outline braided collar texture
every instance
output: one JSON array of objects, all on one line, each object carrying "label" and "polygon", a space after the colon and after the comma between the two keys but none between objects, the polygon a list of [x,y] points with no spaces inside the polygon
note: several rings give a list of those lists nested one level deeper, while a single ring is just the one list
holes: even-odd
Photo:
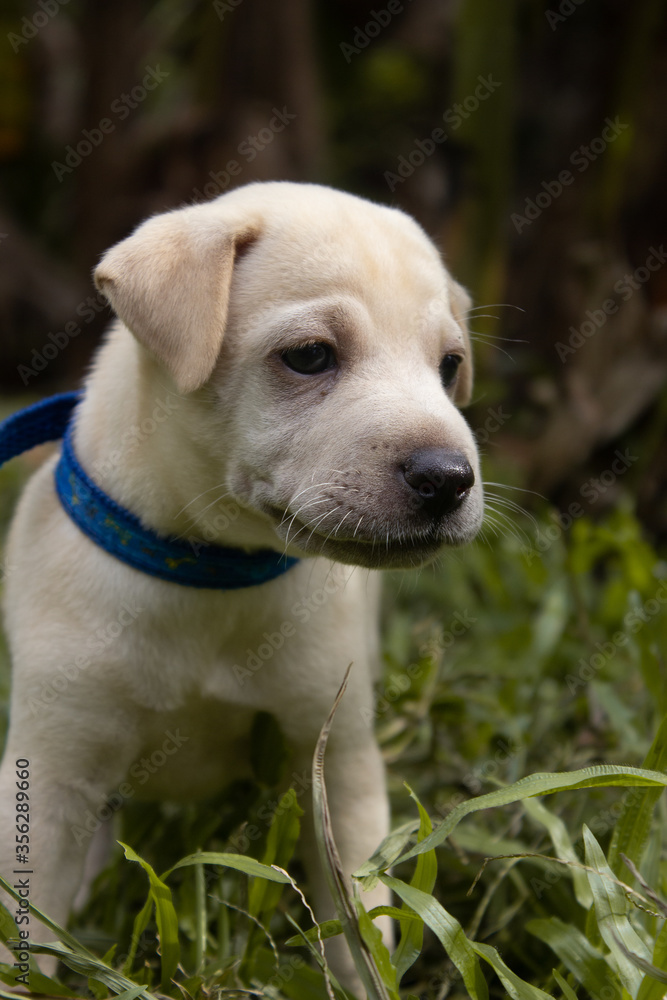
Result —
[{"label": "braided collar texture", "polygon": [[0,464],[38,444],[63,438],[60,458],[55,470],[56,491],[64,509],[81,531],[108,553],[137,570],[173,583],[200,588],[230,590],[259,585],[278,577],[299,561],[270,550],[262,550],[249,553],[239,549],[201,543],[194,546],[169,536],[163,536],[144,526],[135,515],[108,496],[88,475],[77,460],[72,441],[73,412],[81,397],[80,393],[70,392],[53,396],[14,414],[0,424]]}]

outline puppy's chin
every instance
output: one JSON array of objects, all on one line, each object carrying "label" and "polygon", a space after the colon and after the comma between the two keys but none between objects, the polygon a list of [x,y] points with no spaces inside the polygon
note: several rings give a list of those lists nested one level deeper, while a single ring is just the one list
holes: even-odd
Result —
[{"label": "puppy's chin", "polygon": [[372,569],[406,569],[417,568],[431,562],[446,548],[462,546],[472,540],[477,532],[477,526],[467,530],[434,531],[411,536],[403,532],[387,532],[372,539],[352,539],[320,534],[305,526],[285,540],[287,550],[290,554],[308,556],[323,556],[340,563]]}]

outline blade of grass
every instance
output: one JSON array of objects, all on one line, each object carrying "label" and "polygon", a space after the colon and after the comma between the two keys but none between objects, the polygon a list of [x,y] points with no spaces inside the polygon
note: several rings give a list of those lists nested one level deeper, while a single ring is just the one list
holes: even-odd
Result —
[{"label": "blade of grass", "polygon": [[593,996],[602,996],[607,987],[612,986],[620,994],[620,984],[601,953],[594,947],[577,927],[554,917],[535,919],[526,923],[526,930],[549,946],[568,970],[585,989]]},{"label": "blade of grass", "polygon": [[381,880],[385,884],[421,917],[436,935],[442,944],[447,954],[462,976],[465,986],[473,1000],[488,1000],[488,990],[479,961],[473,950],[472,943],[468,940],[462,927],[433,896],[392,876],[382,875]]},{"label": "blade of grass", "polygon": [[353,895],[342,867],[334,839],[324,777],[324,757],[329,734],[337,708],[344,694],[351,667],[351,663],[347,670],[331,711],[321,730],[314,754],[312,772],[313,815],[317,844],[321,862],[336,909],[357,970],[370,1000],[393,1000],[382,979],[372,955],[361,934]]},{"label": "blade of grass", "polygon": [[[423,924],[417,921],[401,919],[400,924],[401,937],[392,959],[395,966],[399,984],[407,970],[414,964],[420,954],[423,946]],[[428,894],[432,893],[437,874],[437,862],[435,850],[418,856],[416,867],[410,885]],[[415,793],[408,787],[409,792],[418,807],[420,818],[420,825],[418,833],[418,841],[422,840],[432,832],[432,825],[429,817]],[[403,908],[408,909],[405,902]]]},{"label": "blade of grass", "polygon": [[620,979],[623,985],[633,997],[636,997],[643,978],[638,969],[619,946],[618,941],[622,942],[626,949],[641,958],[650,961],[650,955],[644,943],[630,923],[628,917],[629,904],[621,887],[617,885],[615,877],[597,841],[589,829],[585,825],[583,829],[584,837],[586,864],[596,871],[587,873],[592,892],[596,919],[600,935],[614,957]]},{"label": "blade of grass", "polygon": [[[645,850],[649,835],[654,811],[661,793],[661,789],[655,788],[642,789],[636,788],[624,796],[623,809],[615,825],[608,855],[609,866],[619,876],[624,864],[620,855],[624,854],[639,867]],[[643,764],[644,769],[667,772],[667,716],[661,723]]]},{"label": "blade of grass", "polygon": [[[458,824],[466,815],[484,809],[501,806],[536,796],[592,787],[623,786],[638,786],[663,788],[667,786],[667,774],[642,769],[612,765],[598,765],[571,772],[552,772],[529,775],[513,784],[463,802],[455,807],[432,834],[396,859],[394,863],[400,863],[436,847],[449,837]],[[355,872],[356,878],[379,874],[383,869],[373,868],[368,862]],[[377,853],[382,853],[382,844]]]},{"label": "blade of grass", "polygon": [[553,1000],[550,994],[526,982],[509,969],[494,947],[481,943],[473,941],[471,945],[476,954],[481,956],[493,968],[512,1000]]},{"label": "blade of grass", "polygon": [[[653,965],[660,970],[667,970],[667,921],[663,925],[656,939],[652,959]],[[646,975],[642,981],[640,988],[637,995],[637,1000],[663,1000],[665,991],[660,983],[655,980],[652,976]]]},{"label": "blade of grass", "polygon": [[149,892],[148,899],[134,920],[130,947],[127,958],[123,966],[123,975],[130,976],[140,941],[142,935],[148,925],[153,909],[153,899]]},{"label": "blade of grass", "polygon": [[555,980],[562,990],[565,1000],[577,1000],[576,993],[558,971],[555,967],[552,971]]},{"label": "blade of grass", "polygon": [[125,857],[129,860],[138,863],[144,870],[148,876],[150,885],[150,890],[156,909],[156,919],[161,951],[161,986],[164,991],[169,987],[177,968],[180,958],[180,948],[178,934],[178,920],[172,899],[171,891],[162,879],[158,877],[153,868],[126,844],[119,842],[125,853]]},{"label": "blade of grass", "polygon": [[164,880],[173,872],[181,868],[197,864],[208,864],[228,867],[252,876],[260,877],[285,884],[292,884],[290,876],[271,866],[265,865],[253,858],[231,853],[202,851],[185,857],[160,876]]},{"label": "blade of grass", "polygon": [[194,970],[196,975],[202,970],[206,956],[207,928],[208,924],[205,873],[204,864],[194,865],[195,889],[195,911],[194,915],[195,921],[195,926],[194,930],[195,938]]},{"label": "blade of grass", "polygon": [[[295,790],[291,787],[281,798],[273,817],[268,833],[266,846],[262,863],[268,867],[275,864],[283,868],[291,861],[300,831],[300,817],[304,813],[298,804]],[[283,884],[260,877],[253,880],[249,896],[248,911],[267,931],[283,891]],[[263,944],[264,934],[257,928],[253,928],[249,934],[241,965],[240,978],[252,978],[253,957],[257,950]]]},{"label": "blade of grass", "polygon": [[[137,985],[120,973],[113,969],[97,958],[75,953],[65,945],[55,944],[41,945],[36,944],[32,946],[36,953],[54,955],[75,971],[89,978],[93,978],[103,983],[116,994],[129,990],[134,990]],[[143,986],[139,995],[146,1000],[157,1000],[157,998]]]},{"label": "blade of grass", "polygon": [[[540,800],[531,798],[524,801],[523,807],[526,812],[533,820],[546,828],[558,857],[577,865],[579,860],[566,827],[562,820],[546,808]],[[576,900],[584,909],[588,910],[592,904],[592,896],[585,873],[576,867],[572,867],[571,872]]]}]

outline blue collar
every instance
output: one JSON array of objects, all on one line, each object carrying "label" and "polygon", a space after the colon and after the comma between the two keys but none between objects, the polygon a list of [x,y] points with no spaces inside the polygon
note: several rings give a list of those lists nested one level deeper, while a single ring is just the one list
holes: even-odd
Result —
[{"label": "blue collar", "polygon": [[247,553],[242,550],[201,543],[193,546],[173,537],[162,536],[143,526],[136,516],[109,497],[87,474],[78,462],[72,443],[72,412],[82,396],[76,392],[68,392],[48,398],[13,415],[0,424],[0,464],[38,444],[63,438],[61,456],[55,470],[56,491],[65,510],[81,531],[106,551],[131,567],[166,581],[192,587],[229,590],[258,585],[280,576],[299,560],[268,550]]}]

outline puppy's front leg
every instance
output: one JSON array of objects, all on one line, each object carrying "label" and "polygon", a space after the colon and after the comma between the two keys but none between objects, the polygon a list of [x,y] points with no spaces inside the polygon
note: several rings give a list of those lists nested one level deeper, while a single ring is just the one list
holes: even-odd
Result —
[{"label": "puppy's front leg", "polygon": [[[326,752],[325,765],[325,780],[335,839],[344,873],[348,876],[372,854],[389,830],[389,812],[386,792],[384,766],[377,744],[370,733],[356,745],[332,735]],[[304,819],[303,852],[317,918],[321,921],[337,916],[320,859],[314,833],[312,810],[308,808],[308,814]],[[327,941],[326,957],[338,979],[352,991],[363,995],[360,981],[344,938],[340,936]],[[381,883],[373,891],[362,893],[362,901],[366,909],[390,904],[390,892]],[[376,921],[382,932],[386,944],[391,947],[393,939],[391,920],[385,916]]]},{"label": "puppy's front leg", "polygon": [[[90,839],[86,822],[105,799],[114,779],[109,770],[117,767],[120,751],[106,744],[98,753],[87,733],[77,733],[69,720],[60,718],[56,707],[50,717],[27,727],[27,712],[22,712],[15,696],[15,710],[0,771],[0,874],[20,893],[20,904],[0,890],[0,898],[17,921],[19,929],[33,942],[54,941],[55,934],[28,912],[28,903],[33,904],[62,926],[66,925],[73,898],[80,885]],[[55,972],[56,960],[40,955],[39,966],[48,974]],[[16,958],[2,949],[0,959],[14,965]],[[106,756],[109,767],[100,766],[100,760]]]}]

